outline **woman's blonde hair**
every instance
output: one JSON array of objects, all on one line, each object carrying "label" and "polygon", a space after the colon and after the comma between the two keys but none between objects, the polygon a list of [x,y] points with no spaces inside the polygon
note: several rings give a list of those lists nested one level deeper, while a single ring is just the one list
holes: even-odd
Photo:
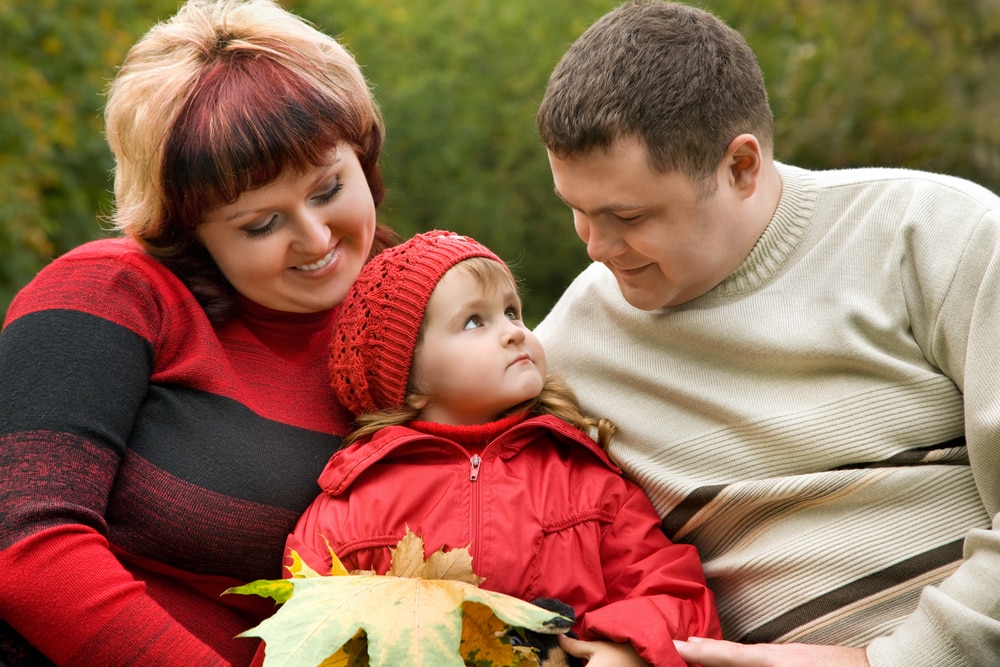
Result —
[{"label": "woman's blonde hair", "polygon": [[107,140],[116,159],[114,229],[132,238],[176,272],[204,303],[231,289],[206,252],[193,237],[206,212],[236,199],[244,191],[268,184],[284,172],[322,165],[341,141],[355,149],[377,206],[385,194],[378,164],[384,134],[381,115],[358,64],[341,44],[269,0],[190,0],[169,20],[153,27],[131,49],[110,88],[105,114]]},{"label": "woman's blonde hair", "polygon": [[[556,376],[548,375],[539,394],[534,398],[512,407],[498,417],[503,417],[522,412],[553,415],[576,427],[590,436],[604,449],[618,429],[608,418],[595,418],[583,414],[577,396],[565,382]],[[404,403],[403,405],[356,417],[356,429],[344,440],[344,447],[386,427],[404,423],[418,418],[420,411]],[[484,256],[464,260],[453,267],[466,271],[476,279],[481,289],[487,295],[503,286],[517,287],[515,279],[504,265]],[[426,315],[417,338],[414,354],[419,350],[426,321]],[[416,392],[412,366],[407,395]]]}]

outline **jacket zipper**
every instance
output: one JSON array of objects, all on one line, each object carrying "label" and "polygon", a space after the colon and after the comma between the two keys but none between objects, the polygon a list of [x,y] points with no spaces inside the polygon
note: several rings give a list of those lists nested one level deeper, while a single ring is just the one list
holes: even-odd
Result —
[{"label": "jacket zipper", "polygon": [[471,552],[473,563],[478,562],[480,555],[480,543],[482,535],[481,516],[481,507],[480,490],[481,486],[478,482],[482,460],[479,454],[474,454],[470,459],[470,471],[469,480],[473,485],[471,491],[471,513],[470,520]]}]

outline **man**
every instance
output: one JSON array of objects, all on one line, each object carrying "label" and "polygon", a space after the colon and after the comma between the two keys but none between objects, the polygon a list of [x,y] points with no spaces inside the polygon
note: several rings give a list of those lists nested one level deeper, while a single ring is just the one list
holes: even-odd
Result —
[{"label": "man", "polygon": [[1000,197],[961,179],[904,170],[869,169],[816,172],[774,162],[772,118],[759,65],[744,39],[713,15],[684,5],[648,0],[627,3],[603,17],[572,45],[551,76],[537,119],[548,152],[556,192],[572,211],[576,231],[594,263],[577,278],[537,330],[554,370],[576,388],[587,410],[609,416],[621,429],[609,452],[648,492],[672,537],[699,547],[728,640],[679,642],[683,658],[710,667],[729,665],[922,666],[1000,664],[1000,534],[990,529],[1000,500]]}]

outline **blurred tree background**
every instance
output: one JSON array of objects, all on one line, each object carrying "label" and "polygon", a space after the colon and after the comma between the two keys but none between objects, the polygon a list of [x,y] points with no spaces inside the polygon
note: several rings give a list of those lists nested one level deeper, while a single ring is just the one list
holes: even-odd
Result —
[{"label": "blurred tree background", "polygon": [[[545,155],[535,132],[534,115],[550,71],[569,43],[596,18],[618,4],[618,0],[288,0],[282,4],[343,41],[361,61],[385,116],[388,130],[383,165],[389,193],[379,217],[405,235],[436,227],[467,233],[495,248],[526,282],[525,315],[531,325],[538,321],[588,259],[572,230],[571,217],[554,195]],[[765,74],[776,119],[776,155],[781,161],[817,168],[875,165],[912,167],[961,175],[1000,192],[1000,0],[942,3],[937,0],[880,0],[837,3],[806,0],[695,0],[742,32],[756,51]],[[103,232],[102,218],[109,214],[112,160],[102,135],[103,92],[130,45],[151,25],[176,11],[178,0],[101,0],[3,0],[0,4],[0,318],[17,290],[52,258]]]}]

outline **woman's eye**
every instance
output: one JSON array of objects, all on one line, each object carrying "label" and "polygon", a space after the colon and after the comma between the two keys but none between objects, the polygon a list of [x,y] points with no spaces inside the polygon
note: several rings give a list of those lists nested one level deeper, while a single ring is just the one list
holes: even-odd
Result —
[{"label": "woman's eye", "polygon": [[332,200],[343,188],[343,184],[338,181],[332,188],[316,196],[314,199],[321,204],[324,204]]},{"label": "woman's eye", "polygon": [[465,323],[463,327],[465,330],[477,328],[483,325],[483,322],[480,316],[474,315],[469,318]]},{"label": "woman's eye", "polygon": [[243,231],[248,238],[256,238],[268,235],[276,229],[278,225],[278,215],[272,215],[264,225],[252,228],[245,228]]}]

